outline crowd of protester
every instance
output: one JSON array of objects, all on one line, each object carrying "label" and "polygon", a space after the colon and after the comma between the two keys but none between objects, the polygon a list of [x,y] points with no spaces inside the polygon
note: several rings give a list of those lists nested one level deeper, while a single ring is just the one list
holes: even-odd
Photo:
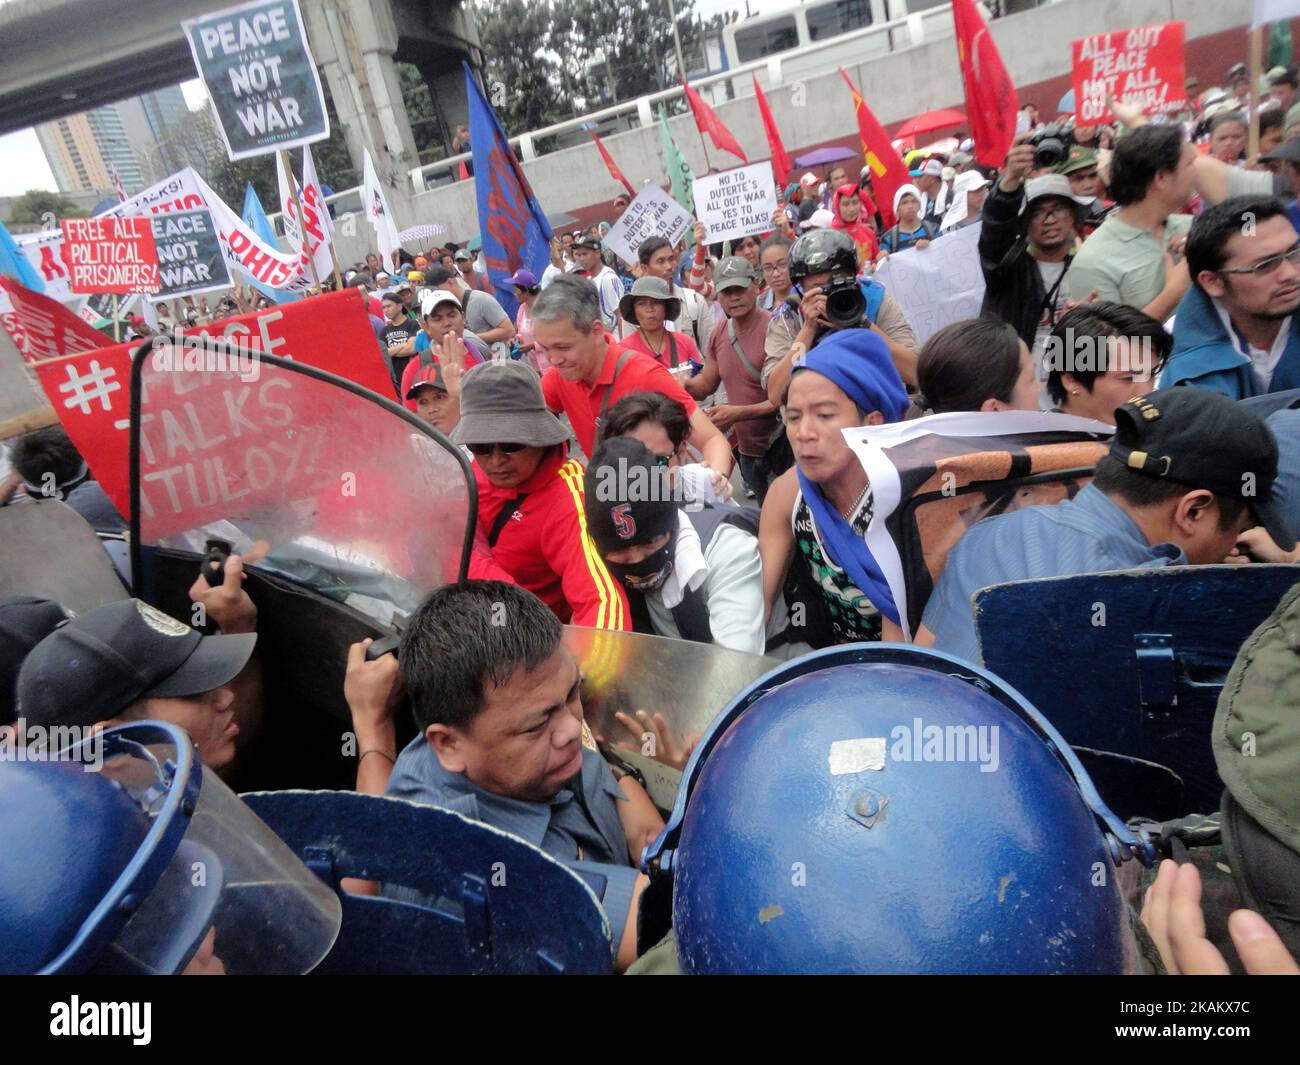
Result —
[{"label": "crowd of protester", "polygon": [[[663,824],[637,781],[611,771],[584,736],[576,663],[558,641],[561,623],[637,631],[784,658],[843,642],[909,640],[978,662],[971,595],[1006,581],[1146,567],[1300,560],[1300,434],[1292,404],[1300,401],[1300,213],[1300,107],[1295,69],[1270,70],[1258,154],[1246,158],[1248,116],[1233,67],[1226,87],[1193,94],[1186,113],[1158,122],[1117,103],[1113,127],[1034,123],[1032,115],[998,171],[977,166],[967,138],[948,151],[908,152],[911,181],[893,194],[893,224],[884,227],[869,168],[805,174],[785,188],[769,232],[711,248],[700,224],[680,243],[652,236],[626,264],[603,245],[609,223],[555,236],[542,275],[520,267],[495,291],[476,247],[449,245],[357,263],[340,277],[365,300],[395,398],[466,452],[477,484],[479,581],[435,591],[406,626],[398,660],[367,661],[359,644],[348,661],[348,695],[364,743],[358,788],[456,808],[525,836],[558,856],[622,867],[605,895],[620,964],[632,963],[640,848]],[[952,546],[917,631],[911,632],[867,540],[878,500],[845,431],[936,415],[1042,411],[1108,442],[1091,481],[1069,500],[983,519]],[[207,671],[160,666],[96,709],[44,683],[71,652],[78,625],[127,656],[164,642],[142,605],[100,608],[36,641],[17,679],[17,708],[32,720],[88,725],[156,714],[190,727],[205,761],[219,769],[261,710],[248,672],[257,618],[232,557],[222,587],[194,586],[226,636],[210,637]],[[947,235],[976,224],[985,291],[980,317],[948,324],[920,343],[899,302],[873,274],[895,255],[943,255]],[[5,497],[62,497],[100,530],[122,527],[66,438],[47,430],[17,444]],[[189,325],[257,308],[252,292],[185,309]],[[403,689],[421,731],[400,753],[387,715]],[[1104,357],[1077,366],[1048,358],[1082,337]],[[1165,913],[1151,916],[1169,969],[1195,968],[1169,946]],[[1155,899],[1191,889],[1162,872]],[[503,601],[516,623],[502,628],[490,615]],[[497,297],[509,291],[519,307],[512,317]]]}]

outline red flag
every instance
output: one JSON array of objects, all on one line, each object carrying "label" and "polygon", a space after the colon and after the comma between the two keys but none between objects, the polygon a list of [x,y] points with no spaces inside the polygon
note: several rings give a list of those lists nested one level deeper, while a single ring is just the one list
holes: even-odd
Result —
[{"label": "red flag", "polygon": [[611,176],[623,185],[629,196],[634,198],[636,193],[632,186],[623,174],[603,144],[600,137],[592,130],[591,135],[602,158]]},{"label": "red flag", "polygon": [[791,162],[783,144],[780,133],[765,97],[754,73],[753,78],[754,89],[769,146],[771,159],[776,176],[776,182],[778,194],[783,190],[792,168]]},{"label": "red flag", "polygon": [[872,185],[884,225],[889,228],[895,222],[893,203],[896,190],[911,180],[906,166],[883,128],[844,69],[839,69],[852,93],[865,160],[872,173]]},{"label": "red flag", "polygon": [[1018,103],[1015,87],[1002,61],[994,41],[972,0],[953,0],[952,5],[960,63],[964,82],[967,107],[977,162],[987,166],[1001,167],[1015,137]]},{"label": "red flag", "polygon": [[682,77],[682,83],[698,129],[701,134],[707,133],[713,141],[716,147],[735,155],[744,163],[749,162],[734,137],[709,104]]}]

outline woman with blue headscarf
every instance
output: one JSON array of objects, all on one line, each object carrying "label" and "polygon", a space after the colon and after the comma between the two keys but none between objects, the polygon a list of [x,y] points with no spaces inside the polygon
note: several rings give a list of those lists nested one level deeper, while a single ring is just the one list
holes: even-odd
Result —
[{"label": "woman with blue headscarf", "polygon": [[[885,578],[864,539],[873,511],[872,491],[864,467],[843,438],[843,429],[900,421],[908,406],[906,391],[883,340],[871,330],[854,329],[832,334],[796,361],[785,397],[784,420],[797,465],[773,482],[762,510],[759,538],[769,616],[784,588],[783,602],[791,605],[792,638],[819,647],[837,643],[903,638],[897,610]],[[794,616],[794,603],[803,603],[805,618]]]}]

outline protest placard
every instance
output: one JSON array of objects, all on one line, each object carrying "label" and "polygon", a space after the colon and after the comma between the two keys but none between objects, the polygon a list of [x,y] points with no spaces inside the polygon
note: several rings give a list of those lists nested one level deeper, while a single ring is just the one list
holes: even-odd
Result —
[{"label": "protest placard", "polygon": [[958,321],[978,316],[986,288],[977,247],[982,224],[976,223],[941,236],[925,249],[912,249],[891,255],[875,272],[874,279],[882,284],[898,303],[915,334],[918,344],[922,344],[941,328]]},{"label": "protest placard", "polygon": [[[189,374],[187,360],[201,356],[202,351],[186,344],[187,338],[211,337],[232,342],[240,358],[232,361],[226,388],[217,390],[220,402],[177,403],[177,418],[150,419],[143,442],[151,464],[158,454],[175,455],[177,471],[149,492],[159,515],[174,513],[179,528],[188,528],[194,517],[219,517],[222,499],[202,495],[217,458],[228,472],[247,465],[249,450],[256,442],[258,418],[291,419],[294,396],[285,375],[260,380],[255,353],[264,352],[309,363],[391,398],[393,390],[357,289],[332,293],[221,321],[180,337],[168,356],[173,362],[152,373],[183,400],[185,389],[198,389],[206,367],[199,361]],[[36,363],[33,368],[65,429],[115,506],[124,514],[129,511],[128,443],[131,352],[141,346],[136,341]],[[165,536],[162,525],[152,531]]]},{"label": "protest placard", "polygon": [[231,161],[306,144],[329,137],[329,124],[319,76],[311,54],[297,0],[259,0],[183,22],[198,73],[208,91]]},{"label": "protest placard", "polygon": [[23,253],[44,282],[44,294],[55,300],[68,301],[75,297],[68,285],[69,271],[62,254],[63,235],[61,230],[45,230],[36,233],[17,235],[15,239]]},{"label": "protest placard", "polygon": [[767,163],[758,163],[715,174],[699,177],[695,180],[694,191],[697,216],[705,226],[707,243],[718,243],[768,231],[773,228],[772,217],[777,207],[772,167]]},{"label": "protest placard", "polygon": [[1074,88],[1077,125],[1092,125],[1113,119],[1106,101],[1108,94],[1123,102],[1140,104],[1147,114],[1163,114],[1176,112],[1186,105],[1185,78],[1185,23],[1177,21],[1093,35],[1072,42]]},{"label": "protest placard", "polygon": [[231,287],[231,280],[211,214],[208,210],[199,209],[153,216],[152,224],[158,259],[162,289],[153,298],[162,299],[207,292]]},{"label": "protest placard", "polygon": [[270,288],[298,290],[311,285],[306,259],[301,251],[286,253],[277,246],[267,243],[224,202],[192,168],[187,167],[96,216],[109,217],[150,214],[155,215],[205,208],[211,213],[227,264],[241,275]]},{"label": "protest placard", "polygon": [[60,223],[63,234],[62,256],[69,270],[69,289],[75,294],[156,292],[160,287],[158,261],[150,219],[142,217],[64,219]]},{"label": "protest placard", "polygon": [[10,278],[0,275],[0,287],[12,305],[11,315],[6,315],[4,324],[26,362],[34,362],[103,347],[108,341],[107,337],[61,303],[47,296],[28,289]]},{"label": "protest placard", "polygon": [[641,242],[652,236],[662,237],[674,245],[684,236],[691,224],[691,214],[657,186],[652,184],[644,186],[613,225],[604,239],[604,244],[631,266],[638,263],[637,249]]}]

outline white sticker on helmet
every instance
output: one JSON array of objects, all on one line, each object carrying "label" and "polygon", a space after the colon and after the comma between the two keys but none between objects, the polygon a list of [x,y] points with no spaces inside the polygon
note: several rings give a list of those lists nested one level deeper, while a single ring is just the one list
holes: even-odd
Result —
[{"label": "white sticker on helmet", "polygon": [[840,775],[883,770],[885,766],[886,752],[886,737],[868,737],[833,741],[830,747],[828,760],[830,774]]}]

